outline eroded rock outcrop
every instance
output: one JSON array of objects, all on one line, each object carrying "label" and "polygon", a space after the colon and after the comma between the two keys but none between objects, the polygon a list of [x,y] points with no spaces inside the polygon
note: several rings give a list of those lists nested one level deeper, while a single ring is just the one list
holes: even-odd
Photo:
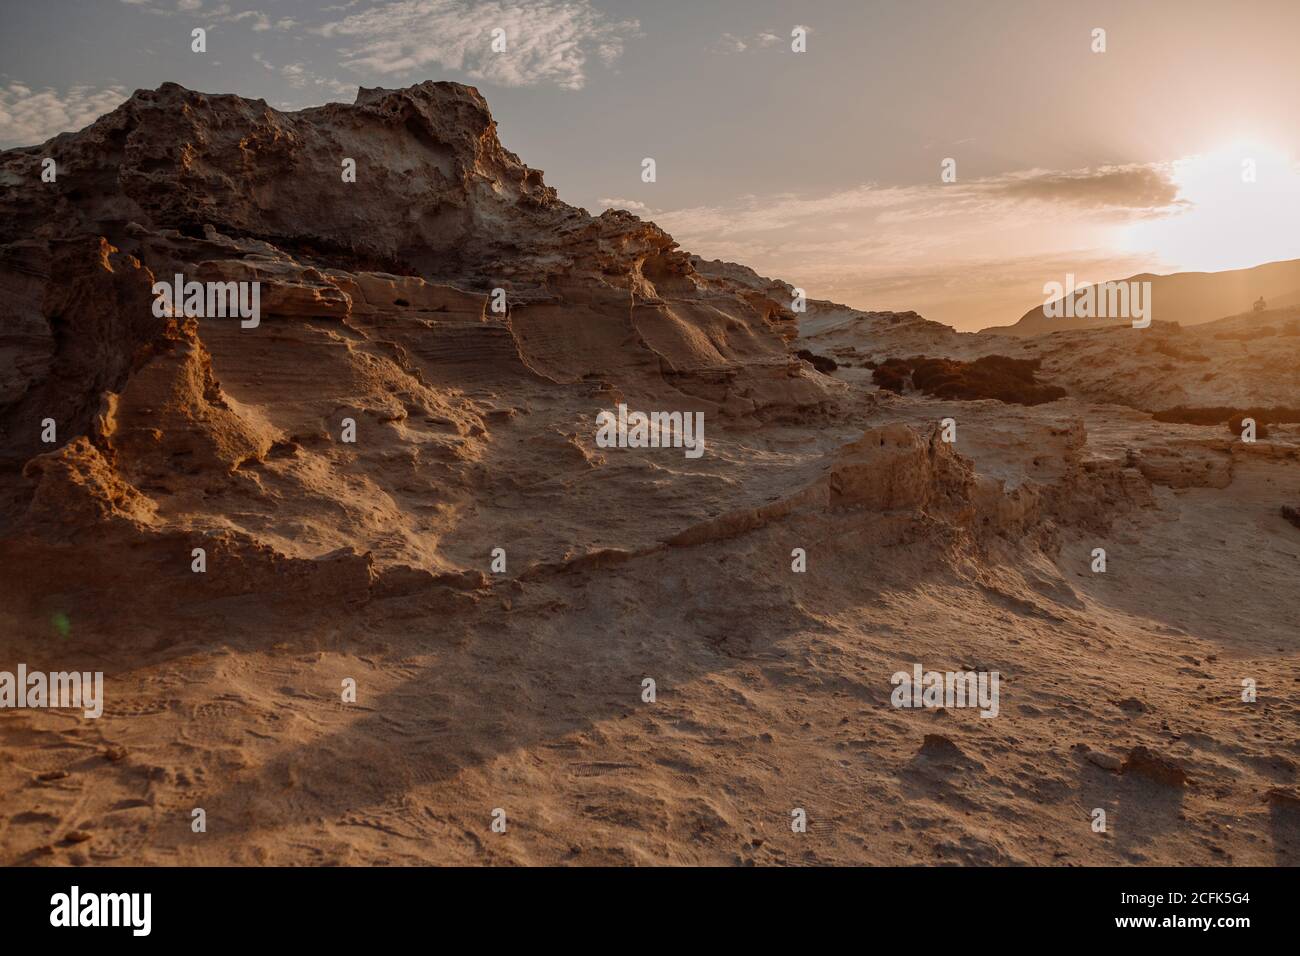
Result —
[{"label": "eroded rock outcrop", "polygon": [[[474,572],[487,539],[524,540],[530,569],[585,567],[597,558],[728,539],[799,514],[834,523],[837,511],[885,515],[896,530],[934,520],[972,541],[992,535],[1050,541],[1055,523],[1103,527],[1112,513],[1150,503],[1149,482],[1179,484],[1178,468],[1147,457],[1086,456],[1084,427],[1059,415],[950,444],[938,440],[933,422],[866,423],[876,406],[850,387],[859,345],[897,350],[953,334],[911,313],[863,313],[818,300],[800,317],[794,287],[741,266],[687,255],[660,227],[617,209],[595,217],[569,205],[501,143],[479,92],[453,83],[425,83],[404,90],[363,90],[356,101],[283,114],[261,101],[193,92],[172,84],[139,93],[83,131],[0,155],[0,287],[9,293],[0,338],[7,369],[0,381],[0,422],[8,464],[1,524],[28,542],[69,540],[82,525],[112,517],[116,535],[137,536],[149,561],[182,568],[196,537],[235,541],[218,560],[254,561],[265,551],[286,567],[349,551],[365,557],[371,582],[390,572],[389,592]],[[713,457],[679,464],[595,446],[595,415],[617,405],[703,414]],[[153,284],[192,281],[218,288],[257,285],[259,316],[188,316],[179,299],[158,309]],[[1041,360],[987,357],[935,366],[988,371],[1033,387],[1038,402],[1062,391],[1032,383]],[[658,518],[592,517],[616,501],[638,501]],[[804,449],[795,458],[752,452],[747,434]],[[39,182],[40,157],[57,159],[57,182]],[[802,335],[830,346],[801,360]],[[983,393],[932,389],[934,396],[966,401]],[[42,585],[57,586],[58,560],[48,561]],[[228,568],[207,581],[255,581]]]},{"label": "eroded rock outcrop", "polygon": [[[63,540],[79,524],[112,515],[156,543],[171,534],[232,533],[294,561],[357,545],[373,549],[376,565],[461,573],[445,541],[492,489],[522,488],[539,482],[541,466],[590,470],[598,460],[571,427],[617,401],[707,414],[712,425],[817,420],[835,401],[836,385],[793,356],[794,322],[781,286],[757,289],[703,273],[662,229],[620,210],[594,217],[559,200],[542,176],[501,145],[485,101],[472,87],[425,82],[404,90],[363,89],[356,101],[283,114],[259,100],[197,93],[172,84],[140,92],[81,132],[0,154],[0,355],[0,433],[6,465],[2,526],[17,534]],[[157,308],[153,284],[177,281],[214,288],[257,287],[257,317],[242,319],[221,312],[189,318],[180,300]],[[495,438],[546,449],[511,461]],[[57,161],[57,180],[41,182],[41,159]]]}]

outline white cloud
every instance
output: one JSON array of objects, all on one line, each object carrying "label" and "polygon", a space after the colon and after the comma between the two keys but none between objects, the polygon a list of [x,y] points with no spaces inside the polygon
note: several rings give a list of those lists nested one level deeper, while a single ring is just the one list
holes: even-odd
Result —
[{"label": "white cloud", "polygon": [[309,74],[305,67],[300,63],[290,63],[281,68],[280,72],[287,80],[291,86],[298,88],[302,88],[306,86]]},{"label": "white cloud", "polygon": [[38,144],[62,132],[79,130],[118,106],[129,96],[128,90],[117,86],[99,88],[88,86],[72,86],[64,94],[49,88],[36,91],[16,81],[0,87],[0,147]]},{"label": "white cloud", "polygon": [[[174,4],[166,0],[120,0],[124,4],[151,14],[167,17],[174,16],[178,13],[189,13],[198,10],[202,4],[202,0],[175,0]],[[166,6],[158,5],[167,2]]]},{"label": "white cloud", "polygon": [[722,236],[786,231],[800,226],[821,231],[847,217],[859,222],[866,216],[876,225],[959,217],[983,216],[1037,220],[1060,216],[1076,219],[1083,217],[1118,221],[1167,215],[1178,205],[1177,189],[1171,182],[1169,164],[1134,165],[1062,171],[1027,170],[955,183],[883,187],[870,183],[817,196],[807,196],[791,193],[740,197],[725,207],[713,206],[684,209],[662,215],[683,232],[707,231]]},{"label": "white cloud", "polygon": [[[706,257],[735,261],[803,286],[817,296],[885,308],[917,308],[935,318],[968,327],[1013,321],[1032,303],[1049,271],[1043,263],[1077,262],[1099,265],[1090,275],[1129,275],[1111,270],[1142,260],[1138,255],[1100,257],[1132,223],[1162,221],[1185,207],[1165,163],[1057,171],[1034,169],[947,184],[933,183],[886,187],[871,183],[815,194],[788,193],[739,196],[723,202],[671,211],[654,211],[652,218],[686,249]],[[973,296],[975,286],[988,289]]]},{"label": "white cloud", "polygon": [[[354,44],[344,50],[343,65],[367,74],[406,74],[435,66],[444,70],[461,70],[471,78],[507,86],[528,86],[548,82],[565,89],[580,89],[586,84],[588,62],[593,57],[609,67],[622,55],[625,41],[640,34],[637,20],[611,21],[587,0],[523,0],[514,3],[461,0],[398,0],[313,29],[322,36],[350,38]],[[493,29],[505,30],[506,51],[492,51]]]},{"label": "white cloud", "polygon": [[724,33],[715,43],[710,49],[714,52],[723,53],[741,53],[748,49],[749,45],[747,41],[740,37],[730,33]]},{"label": "white cloud", "polygon": [[272,63],[260,52],[253,52],[253,60],[269,71],[279,74],[293,88],[301,90],[323,90],[335,94],[355,98],[357,91],[357,83],[346,83],[323,76],[312,71],[299,61],[279,66]]},{"label": "white cloud", "polygon": [[640,216],[653,215],[653,211],[645,204],[639,201],[622,198],[602,198],[597,201],[601,207],[605,209],[617,208],[626,210]]},{"label": "white cloud", "polygon": [[[294,18],[284,17],[273,20],[270,14],[254,9],[233,12],[229,3],[221,2],[204,12],[209,23],[241,23],[247,21],[254,32],[266,32],[272,30],[287,31],[292,29],[298,24]],[[163,0],[120,0],[125,4],[152,14],[167,16],[201,11],[203,7],[203,0],[176,0],[174,10],[169,6],[158,6]]]},{"label": "white cloud", "polygon": [[[770,48],[782,43],[783,37],[773,30],[761,30],[757,34],[741,36],[728,32],[721,35],[709,48],[710,52],[722,54],[737,54],[745,52]],[[810,27],[802,27],[810,36],[813,32]]]},{"label": "white cloud", "polygon": [[264,32],[272,29],[272,23],[267,14],[254,10],[247,10],[236,13],[228,13],[217,18],[220,22],[237,23],[247,20],[251,21],[251,29],[256,32]]}]

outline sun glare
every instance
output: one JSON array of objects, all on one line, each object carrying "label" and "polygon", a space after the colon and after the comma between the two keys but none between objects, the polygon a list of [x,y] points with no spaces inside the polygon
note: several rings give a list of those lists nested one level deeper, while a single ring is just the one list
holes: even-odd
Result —
[{"label": "sun glare", "polygon": [[1119,245],[1124,252],[1153,254],[1175,271],[1215,271],[1249,267],[1272,261],[1300,258],[1300,162],[1280,150],[1259,141],[1240,139],[1210,153],[1186,157],[1175,162],[1172,175],[1182,208],[1166,216],[1125,226]]}]

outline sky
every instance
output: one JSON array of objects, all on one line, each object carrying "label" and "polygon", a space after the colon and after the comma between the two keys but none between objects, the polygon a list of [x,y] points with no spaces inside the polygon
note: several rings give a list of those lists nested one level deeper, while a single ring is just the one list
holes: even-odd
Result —
[{"label": "sky", "polygon": [[[61,131],[80,129],[137,90],[170,81],[201,91],[259,97],[285,111],[354,98],[358,86],[398,87],[432,79],[472,83],[488,98],[503,143],[545,174],[564,200],[596,213],[615,205],[657,222],[691,253],[736,261],[830,299],[865,309],[913,310],[964,330],[1010,323],[1041,302],[1047,282],[1100,281],[1143,272],[1212,271],[1300,257],[1300,111],[1294,43],[1300,28],[1298,0],[879,0],[524,0],[515,3],[462,0],[0,0],[0,148],[39,143]],[[207,52],[190,50],[194,27],[207,30]],[[642,160],[655,159],[656,181],[642,182]],[[493,30],[504,30],[505,52],[492,51]],[[796,27],[807,35],[804,52],[791,49]]]}]

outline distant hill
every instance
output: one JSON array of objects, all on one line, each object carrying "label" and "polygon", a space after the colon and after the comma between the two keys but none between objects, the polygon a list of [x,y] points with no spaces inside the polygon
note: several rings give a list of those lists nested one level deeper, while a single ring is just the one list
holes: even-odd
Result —
[{"label": "distant hill", "polygon": [[[1176,322],[1182,325],[1195,325],[1252,310],[1255,301],[1262,296],[1270,309],[1300,304],[1300,259],[1265,264],[1252,268],[1210,273],[1202,272],[1177,273],[1163,276],[1147,273],[1131,276],[1124,282],[1150,282],[1151,316],[1154,321]],[[1045,314],[1043,305],[1026,312],[1014,325],[988,329],[1006,334],[1029,335],[1130,323],[1130,319],[1051,317]]]}]

